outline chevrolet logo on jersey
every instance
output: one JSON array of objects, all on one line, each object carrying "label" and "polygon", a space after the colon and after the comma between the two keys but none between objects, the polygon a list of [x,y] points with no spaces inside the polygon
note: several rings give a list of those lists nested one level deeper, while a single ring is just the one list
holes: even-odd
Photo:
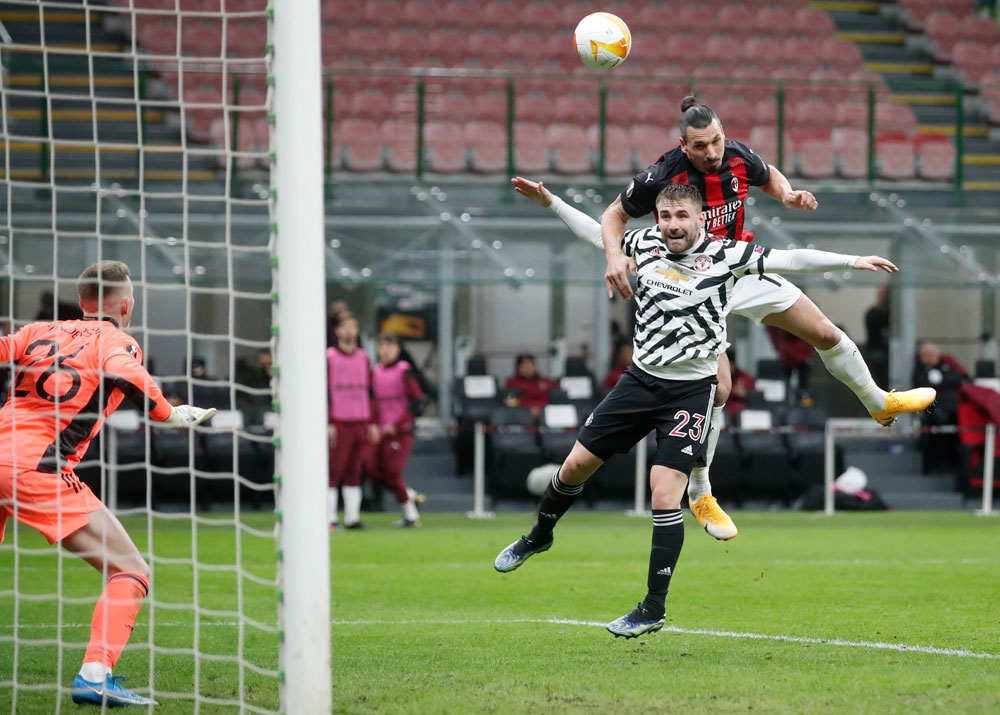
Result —
[{"label": "chevrolet logo on jersey", "polygon": [[656,269],[656,272],[665,276],[668,280],[677,281],[688,281],[692,278],[674,268],[670,268],[668,269]]}]

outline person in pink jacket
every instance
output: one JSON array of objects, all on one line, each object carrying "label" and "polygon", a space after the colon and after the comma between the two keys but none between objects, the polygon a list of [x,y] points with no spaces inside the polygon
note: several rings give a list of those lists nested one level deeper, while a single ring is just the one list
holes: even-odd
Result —
[{"label": "person in pink jacket", "polygon": [[368,476],[391,491],[403,510],[403,517],[393,525],[397,527],[410,528],[421,526],[417,506],[424,501],[424,496],[407,486],[403,473],[414,439],[413,431],[415,406],[424,396],[410,363],[400,359],[401,345],[394,334],[383,334],[378,337],[377,352],[378,361],[374,368],[372,382],[381,439],[375,448],[373,459],[369,462]]},{"label": "person in pink jacket", "polygon": [[359,347],[359,330],[357,318],[348,313],[343,313],[339,317],[335,330],[336,344],[327,350],[329,401],[329,438],[330,442],[328,507],[331,531],[339,529],[338,514],[338,488],[342,488],[344,499],[344,526],[348,529],[364,529],[360,519],[362,470],[379,440],[379,430],[371,394],[371,369],[366,355]]}]

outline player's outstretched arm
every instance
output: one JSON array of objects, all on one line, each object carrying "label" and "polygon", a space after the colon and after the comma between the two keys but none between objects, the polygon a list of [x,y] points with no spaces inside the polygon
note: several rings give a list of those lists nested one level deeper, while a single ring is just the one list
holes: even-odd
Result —
[{"label": "player's outstretched arm", "polygon": [[605,277],[609,298],[613,298],[615,290],[626,300],[631,299],[633,293],[629,280],[629,274],[636,275],[637,269],[635,261],[625,256],[621,246],[629,215],[624,209],[619,196],[603,213],[601,221],[601,229],[603,244],[608,262]]},{"label": "player's outstretched arm", "polygon": [[793,190],[787,178],[773,164],[770,168],[770,178],[767,184],[764,184],[761,188],[765,193],[789,208],[801,210],[817,210],[818,202],[812,193],[802,190]]},{"label": "player's outstretched arm", "polygon": [[898,268],[888,260],[878,256],[870,256],[862,257],[812,249],[799,249],[787,250],[767,249],[757,246],[735,246],[726,252],[735,250],[739,257],[735,265],[743,268],[733,267],[737,273],[753,274],[768,273],[798,273],[827,271],[848,269],[877,271],[881,269],[889,273],[898,272]]},{"label": "player's outstretched arm", "polygon": [[216,408],[199,408],[195,406],[185,405],[180,405],[172,408],[170,415],[161,424],[167,427],[178,429],[185,429],[193,427],[202,423],[212,418],[217,412]]},{"label": "player's outstretched arm", "polygon": [[878,256],[868,256],[864,257],[859,257],[855,262],[853,266],[853,270],[864,270],[877,271],[881,269],[889,273],[894,273],[899,271],[898,267],[888,260]]},{"label": "player's outstretched arm", "polygon": [[595,220],[583,212],[573,207],[552,194],[541,182],[534,182],[520,177],[516,177],[511,180],[518,193],[525,196],[541,206],[546,207],[556,214],[577,237],[599,248],[603,247],[600,224]]}]

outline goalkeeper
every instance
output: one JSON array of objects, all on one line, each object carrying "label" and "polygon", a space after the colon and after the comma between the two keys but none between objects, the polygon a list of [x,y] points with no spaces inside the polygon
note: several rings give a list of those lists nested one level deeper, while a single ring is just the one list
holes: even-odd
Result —
[{"label": "goalkeeper", "polygon": [[72,681],[73,702],[112,706],[157,704],[152,700],[131,692],[110,674],[132,631],[139,608],[149,590],[150,568],[120,522],[73,472],[104,421],[127,398],[154,421],[169,427],[187,428],[211,418],[216,410],[188,406],[172,407],[144,367],[138,342],[126,333],[135,303],[129,268],[119,261],[102,261],[87,268],[78,279],[79,302],[84,319],[27,324],[15,334],[0,338],[0,360],[11,368],[15,379],[8,400],[0,412],[0,543],[8,516],[39,530],[51,544],[58,542],[101,572],[108,579],[93,614],[90,640],[79,675]]}]

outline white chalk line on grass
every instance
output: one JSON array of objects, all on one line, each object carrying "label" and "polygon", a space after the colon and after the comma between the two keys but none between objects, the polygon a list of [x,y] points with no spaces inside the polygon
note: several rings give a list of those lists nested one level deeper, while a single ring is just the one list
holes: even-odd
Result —
[{"label": "white chalk line on grass", "polygon": [[[681,634],[756,640],[764,640],[808,644],[812,644],[911,652],[925,654],[1000,660],[1000,654],[978,652],[965,650],[880,642],[854,641],[833,638],[829,639],[791,636],[778,634],[763,634],[702,629],[687,629],[674,626],[664,626],[663,631]],[[520,624],[540,624],[573,625],[604,628],[607,624],[602,622],[567,619],[539,619],[524,618],[520,619],[504,619],[482,620],[473,619],[435,620],[335,620],[330,623],[335,626],[372,625],[467,625]]]}]

